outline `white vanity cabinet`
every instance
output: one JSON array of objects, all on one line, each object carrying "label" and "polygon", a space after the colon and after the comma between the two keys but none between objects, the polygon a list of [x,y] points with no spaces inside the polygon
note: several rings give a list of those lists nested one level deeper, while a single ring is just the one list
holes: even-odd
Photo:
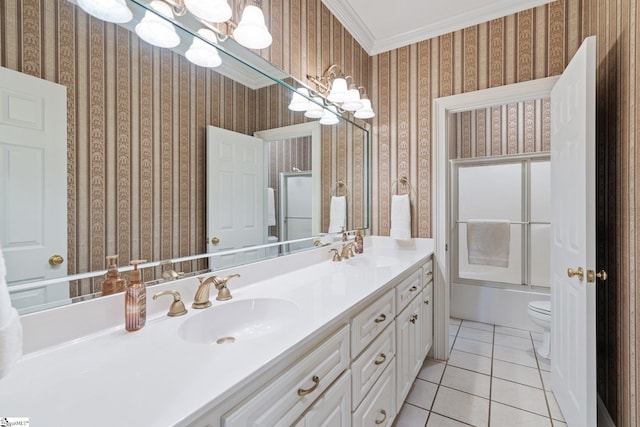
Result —
[{"label": "white vanity cabinet", "polygon": [[410,389],[423,363],[422,330],[422,307],[423,303],[421,298],[414,298],[406,308],[400,313],[396,319],[397,351],[397,407],[400,408]]},{"label": "white vanity cabinet", "polygon": [[295,427],[347,427],[351,426],[351,376],[350,371],[347,371],[327,390],[323,396],[318,399],[301,420],[296,423]]},{"label": "white vanity cabinet", "polygon": [[423,268],[425,285],[422,291],[422,302],[423,300],[422,309],[422,358],[426,357],[433,344],[433,284],[432,261],[429,261]]},{"label": "white vanity cabinet", "polygon": [[[349,368],[350,363],[349,348],[349,326],[345,326],[336,333],[322,343],[308,355],[279,376],[276,380],[260,391],[253,397],[235,409],[222,416],[222,425],[226,427],[242,427],[251,426],[258,427],[291,426],[340,375]],[[320,407],[316,411],[322,411],[325,409]]]}]

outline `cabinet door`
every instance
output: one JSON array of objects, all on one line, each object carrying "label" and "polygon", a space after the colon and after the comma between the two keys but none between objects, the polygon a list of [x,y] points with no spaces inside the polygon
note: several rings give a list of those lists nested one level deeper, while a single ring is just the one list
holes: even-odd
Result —
[{"label": "cabinet door", "polygon": [[432,288],[432,281],[423,289],[422,296],[422,302],[423,300],[422,309],[422,346],[421,359],[424,359],[428,353],[433,343],[433,321]]},{"label": "cabinet door", "polygon": [[350,371],[347,371],[331,386],[323,396],[318,399],[307,413],[296,425],[296,427],[349,427],[351,420],[351,399],[350,386],[351,378]]},{"label": "cabinet door", "polygon": [[396,415],[395,390],[396,383],[395,378],[395,359],[392,359],[390,363],[364,400],[353,414],[353,427],[362,427],[377,426],[384,427],[391,426]]},{"label": "cabinet door", "polygon": [[421,298],[415,298],[401,313],[396,319],[397,337],[396,355],[397,359],[397,407],[401,407],[402,403],[406,397],[422,364],[421,354],[423,349],[422,344],[422,315],[421,311],[423,302]]}]

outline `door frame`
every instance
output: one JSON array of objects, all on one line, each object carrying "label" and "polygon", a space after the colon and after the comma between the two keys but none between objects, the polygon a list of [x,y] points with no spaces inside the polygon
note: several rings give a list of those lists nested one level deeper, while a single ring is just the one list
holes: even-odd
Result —
[{"label": "door frame", "polygon": [[450,136],[448,119],[450,114],[500,104],[511,103],[529,99],[548,97],[559,76],[555,76],[535,80],[434,99],[432,111],[432,139],[433,143],[432,162],[432,186],[432,210],[435,260],[434,267],[434,337],[432,357],[445,361],[449,355],[449,343],[450,287],[451,261],[448,249],[450,234],[451,191],[449,158],[450,146],[449,142]]},{"label": "door frame", "polygon": [[[312,235],[319,235],[321,226],[321,133],[321,125],[316,121],[315,121],[254,132],[254,136],[262,139],[266,143],[277,140],[309,136],[311,137],[312,151],[311,167],[312,173]],[[264,174],[268,173],[266,166]],[[268,159],[265,158],[265,164]]]}]

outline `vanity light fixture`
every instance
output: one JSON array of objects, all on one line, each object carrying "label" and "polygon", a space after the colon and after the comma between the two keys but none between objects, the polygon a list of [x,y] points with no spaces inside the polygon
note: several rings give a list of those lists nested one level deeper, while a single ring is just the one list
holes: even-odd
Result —
[{"label": "vanity light fixture", "polygon": [[135,31],[138,36],[145,41],[153,45],[163,48],[172,48],[179,45],[180,39],[172,24],[158,15],[161,15],[170,20],[174,19],[172,8],[170,5],[161,0],[153,0],[150,4],[151,10],[147,10],[142,20],[135,27]]},{"label": "vanity light fixture", "polygon": [[320,124],[325,125],[332,125],[337,124],[339,123],[337,107],[334,105],[330,105],[325,109],[322,117],[319,121]]},{"label": "vanity light fixture", "polygon": [[115,23],[125,23],[131,21],[133,14],[126,4],[126,0],[78,0],[78,4],[84,11],[93,16],[104,21]]},{"label": "vanity light fixture", "polygon": [[318,119],[323,117],[324,113],[323,107],[324,101],[322,97],[318,96],[312,97],[312,101],[308,101],[308,107],[304,115],[305,117],[313,119]]},{"label": "vanity light fixture", "polygon": [[[208,68],[213,68],[219,66],[222,62],[217,49],[201,39],[200,37],[194,36],[193,42],[185,54],[187,59],[194,64]],[[213,31],[205,28],[202,28],[197,31],[197,34],[210,43],[217,45],[217,40]]]},{"label": "vanity light fixture", "polygon": [[232,15],[232,10],[227,1],[228,0],[184,0],[184,4],[190,12],[202,20],[215,23],[220,23],[228,21]]},{"label": "vanity light fixture", "polygon": [[[345,76],[345,75],[340,65],[333,64],[324,72],[322,76],[315,76],[307,75],[307,79],[316,85],[316,91],[310,91],[310,95],[321,104],[335,107],[336,112],[343,112],[348,111],[353,113],[356,118],[363,119],[368,119],[375,116],[370,100],[366,94],[366,90],[363,86],[359,86],[352,82],[348,87],[347,80],[353,80],[353,76]],[[304,116],[311,118],[319,118],[318,111],[322,109],[312,102],[308,102],[308,109]],[[361,89],[363,93],[361,96]]]},{"label": "vanity light fixture", "polygon": [[293,94],[292,99],[288,107],[292,111],[306,111],[310,108],[308,99],[309,95],[309,90],[306,88],[298,88]]}]

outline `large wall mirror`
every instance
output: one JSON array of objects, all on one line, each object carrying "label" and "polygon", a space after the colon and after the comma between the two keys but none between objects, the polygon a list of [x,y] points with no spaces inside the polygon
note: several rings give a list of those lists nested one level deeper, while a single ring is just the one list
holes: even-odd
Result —
[{"label": "large wall mirror", "polygon": [[[173,50],[149,46],[130,29],[143,18],[148,6],[144,1],[127,2],[135,17],[128,27],[94,19],[69,0],[5,0],[0,7],[0,41],[2,74],[0,91],[3,121],[0,125],[0,161],[2,165],[0,207],[4,219],[0,229],[0,240],[7,265],[7,278],[14,305],[24,313],[100,296],[107,255],[115,255],[126,279],[129,260],[146,259],[145,281],[171,280],[174,272],[192,274],[312,248],[319,235],[329,231],[332,197],[346,196],[346,230],[369,228],[369,134],[367,122],[341,115],[337,124],[326,126],[288,109],[293,90],[304,85],[231,39],[218,44],[221,65],[213,69],[192,64],[185,56],[197,33],[185,19],[174,26],[181,44]],[[260,225],[250,244],[229,245],[208,224],[212,204],[223,218],[234,217],[233,211],[224,209],[228,201],[211,200],[213,187],[235,200],[239,194],[210,172],[211,141],[220,130],[261,140],[260,203],[242,211],[246,220]],[[295,205],[299,185],[311,187],[308,222],[300,223]],[[46,161],[55,161],[58,178],[44,174]],[[22,146],[21,132],[45,145]],[[61,133],[62,148],[54,148],[50,136]],[[32,250],[26,261],[15,261],[26,247]],[[63,191],[56,193],[52,188],[61,178]]]}]

